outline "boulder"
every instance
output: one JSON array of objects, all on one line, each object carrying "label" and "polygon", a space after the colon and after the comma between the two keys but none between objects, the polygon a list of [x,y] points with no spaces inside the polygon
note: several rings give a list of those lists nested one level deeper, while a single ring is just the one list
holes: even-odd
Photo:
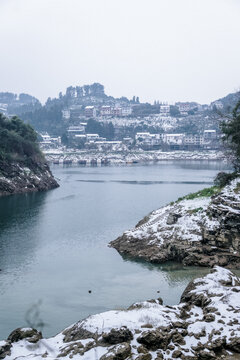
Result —
[{"label": "boulder", "polygon": [[144,331],[137,339],[137,341],[141,344],[143,344],[146,348],[150,350],[154,350],[161,349],[166,350],[169,343],[169,336],[165,333],[161,333],[161,332],[157,330],[151,330],[153,331],[148,330],[150,331]]},{"label": "boulder", "polygon": [[109,344],[116,344],[124,342],[127,342],[133,339],[133,335],[131,331],[126,327],[122,327],[119,329],[110,329],[112,330],[108,333],[103,333],[102,337],[104,342],[108,343]]},{"label": "boulder", "polygon": [[100,360],[124,360],[128,358],[131,354],[131,345],[130,347],[129,343],[121,343],[123,344],[115,345],[115,346],[110,348],[107,354],[105,354],[102,356],[101,356]]},{"label": "boulder", "polygon": [[20,340],[26,339],[28,342],[35,343],[42,339],[42,333],[35,329],[31,328],[18,328],[13,331],[12,331],[8,337],[8,341],[12,342],[10,343],[16,342]]},{"label": "boulder", "polygon": [[11,343],[8,341],[4,341],[0,343],[0,359],[4,359],[6,356],[10,356],[11,354]]}]

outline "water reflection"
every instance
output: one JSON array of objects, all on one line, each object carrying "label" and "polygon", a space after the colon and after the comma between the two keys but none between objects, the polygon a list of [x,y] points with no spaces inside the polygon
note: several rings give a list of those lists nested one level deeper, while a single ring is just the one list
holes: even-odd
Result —
[{"label": "water reflection", "polygon": [[124,255],[121,256],[125,262],[136,263],[142,267],[152,271],[161,273],[170,286],[174,286],[178,283],[186,283],[190,281],[194,278],[207,274],[210,270],[208,268],[192,266],[191,267],[187,267],[177,262],[169,262],[158,264],[150,263],[141,259],[134,258]]},{"label": "water reflection", "polygon": [[[44,208],[44,204],[48,193],[32,193],[30,194],[24,194],[5,197],[1,198],[0,203],[0,267],[3,273],[10,270],[13,267],[14,269],[25,266],[33,260],[37,244],[37,239],[36,232],[37,234],[41,214]],[[28,229],[31,228],[31,232],[26,232],[25,229]]]}]

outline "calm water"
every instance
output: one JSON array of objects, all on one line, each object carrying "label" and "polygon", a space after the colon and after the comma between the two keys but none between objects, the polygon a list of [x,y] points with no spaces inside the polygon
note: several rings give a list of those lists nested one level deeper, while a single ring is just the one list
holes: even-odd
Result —
[{"label": "calm water", "polygon": [[[26,318],[34,325],[41,320],[46,324],[43,330],[45,336],[53,335],[67,326],[91,314],[111,309],[124,308],[137,301],[154,298],[161,296],[166,304],[176,304],[186,285],[193,277],[207,270],[195,268],[186,269],[177,264],[157,266],[125,260],[113,249],[107,247],[108,242],[114,239],[125,230],[132,227],[147,213],[189,192],[196,191],[212,183],[213,176],[225,166],[218,162],[188,162],[176,161],[144,166],[137,165],[124,167],[66,167],[56,166],[51,169],[59,180],[61,187],[55,190],[44,193],[13,196],[0,199],[0,339],[5,338],[14,328],[27,325]],[[35,309],[32,305],[42,302]]]}]

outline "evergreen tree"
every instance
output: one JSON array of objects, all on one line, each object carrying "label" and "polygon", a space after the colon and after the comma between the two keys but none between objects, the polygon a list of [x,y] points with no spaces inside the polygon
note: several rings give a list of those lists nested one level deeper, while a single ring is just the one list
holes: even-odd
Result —
[{"label": "evergreen tree", "polygon": [[228,153],[230,160],[231,160],[235,170],[240,172],[240,101],[239,101],[233,111],[233,115],[231,119],[222,123],[221,126],[222,131],[224,135],[223,140],[227,146],[227,147],[230,151]]}]

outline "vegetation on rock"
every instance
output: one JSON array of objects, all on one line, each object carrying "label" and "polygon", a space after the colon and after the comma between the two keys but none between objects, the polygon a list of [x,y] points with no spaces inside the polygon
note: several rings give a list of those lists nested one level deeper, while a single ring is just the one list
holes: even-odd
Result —
[{"label": "vegetation on rock", "polygon": [[0,113],[0,160],[13,161],[17,161],[22,162],[27,164],[30,162],[42,162],[44,158],[38,146],[37,141],[37,134],[32,127],[28,124],[26,124],[22,121],[16,116],[9,119],[4,116]]},{"label": "vegetation on rock", "polygon": [[217,194],[221,191],[221,187],[219,186],[211,186],[213,187],[205,188],[197,192],[193,193],[191,193],[183,197],[178,198],[177,202],[179,202],[183,200],[191,200],[203,197],[210,197]]},{"label": "vegetation on rock", "polygon": [[234,167],[235,171],[240,171],[240,101],[238,101],[238,102],[234,109],[232,114],[233,114],[231,119],[222,123],[221,128],[224,135],[223,140],[227,146],[227,147],[230,151],[229,152],[229,157]]}]

